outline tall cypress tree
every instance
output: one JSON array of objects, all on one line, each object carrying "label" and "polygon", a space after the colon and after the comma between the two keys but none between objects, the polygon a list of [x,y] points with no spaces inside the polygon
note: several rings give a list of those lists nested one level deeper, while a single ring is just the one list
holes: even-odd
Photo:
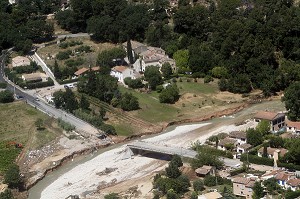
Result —
[{"label": "tall cypress tree", "polygon": [[57,62],[57,60],[55,60],[54,67],[54,73],[53,71],[55,78],[60,79],[62,78],[62,74]]},{"label": "tall cypress tree", "polygon": [[134,61],[132,50],[131,42],[129,36],[127,38],[127,53],[128,59],[131,65],[132,63],[133,65]]}]

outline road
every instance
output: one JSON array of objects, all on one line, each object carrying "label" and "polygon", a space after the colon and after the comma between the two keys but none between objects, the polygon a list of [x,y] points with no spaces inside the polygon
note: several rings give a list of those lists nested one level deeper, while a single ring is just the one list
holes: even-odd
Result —
[{"label": "road", "polygon": [[6,82],[7,84],[7,89],[13,92],[15,92],[16,95],[23,96],[27,103],[33,106],[39,110],[55,118],[62,118],[64,121],[74,125],[77,130],[82,132],[86,135],[95,135],[99,133],[98,129],[76,117],[66,112],[51,106],[42,100],[37,100],[37,96],[33,94],[31,94],[16,86],[16,88],[12,82],[5,78],[4,69],[5,66],[4,59],[6,55],[1,55],[0,58],[0,82]]},{"label": "road", "polygon": [[57,37],[59,39],[61,39],[67,37],[71,38],[84,37],[90,37],[90,34],[86,33],[78,33],[76,34],[70,34],[56,35],[54,36]]},{"label": "road", "polygon": [[53,73],[52,72],[45,63],[37,54],[36,52],[31,56],[30,56],[32,60],[36,62],[39,66],[41,66],[43,70],[48,76],[49,77],[53,80],[54,84],[54,85],[58,86],[60,85],[56,80]]}]

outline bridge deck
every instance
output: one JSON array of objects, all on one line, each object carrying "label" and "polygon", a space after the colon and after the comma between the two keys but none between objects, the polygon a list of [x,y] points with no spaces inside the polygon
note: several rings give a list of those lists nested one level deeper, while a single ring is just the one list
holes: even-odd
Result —
[{"label": "bridge deck", "polygon": [[[175,155],[176,154],[183,157],[194,158],[196,157],[197,153],[198,152],[189,149],[174,147],[168,146],[164,146],[151,143],[147,142],[140,141],[136,141],[127,145],[129,148],[153,152],[171,155]],[[221,158],[219,158],[223,161],[224,161],[225,166],[236,168],[240,167],[242,164],[242,162],[241,161],[237,159]]]},{"label": "bridge deck", "polygon": [[165,154],[171,155],[175,155],[176,154],[183,157],[194,158],[198,154],[195,151],[183,148],[181,148],[166,146],[158,145],[146,142],[138,141],[132,143],[127,145],[129,148],[142,150]]}]

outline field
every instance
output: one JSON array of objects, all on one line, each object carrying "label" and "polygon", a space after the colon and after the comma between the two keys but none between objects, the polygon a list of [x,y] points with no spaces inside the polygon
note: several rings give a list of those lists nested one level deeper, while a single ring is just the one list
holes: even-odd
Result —
[{"label": "field", "polygon": [[[54,140],[58,136],[62,133],[60,129],[56,126],[55,120],[28,105],[23,102],[16,102],[8,104],[0,104],[0,127],[0,173],[7,169],[7,168],[15,159],[18,155],[21,150],[15,147],[14,143],[19,143],[23,145],[25,151],[29,149],[37,149]],[[35,125],[35,121],[39,118],[43,119],[44,123],[45,129],[38,131]]]},{"label": "field", "polygon": [[[93,52],[76,54],[75,56],[71,57],[67,60],[72,60],[83,59],[83,64],[79,65],[79,68],[83,66],[88,67],[86,66],[92,65],[90,66],[95,66],[97,58],[97,56],[101,51],[105,50],[110,49],[116,46],[116,45],[109,43],[96,43],[90,40],[90,38],[86,37],[81,37],[79,38],[67,38],[65,42],[82,42],[82,44],[69,47],[65,49],[64,49],[58,46],[61,44],[55,44],[47,46],[43,48],[39,48],[37,52],[39,55],[45,62],[48,66],[53,66],[55,61],[55,56],[56,56],[58,52],[63,52],[69,50],[73,51],[74,49],[84,45],[89,46],[90,46]],[[57,60],[59,66],[62,68],[65,66],[65,62],[66,60]]]},{"label": "field", "polygon": [[239,102],[243,100],[240,95],[236,95],[232,94],[228,97],[226,92],[224,93],[218,91],[217,82],[213,82],[208,84],[204,84],[202,79],[198,79],[198,81],[194,83],[193,79],[189,79],[185,78],[177,78],[177,85],[180,91],[180,99],[174,104],[163,104],[159,102],[159,93],[153,91],[150,93],[143,93],[130,89],[128,89],[123,86],[119,86],[119,88],[122,93],[127,92],[131,93],[138,98],[140,105],[140,109],[136,111],[131,112],[132,115],[136,117],[152,123],[156,123],[167,122],[189,118],[193,118],[207,114],[209,112],[215,112],[229,107],[233,104],[229,104],[230,101]]}]

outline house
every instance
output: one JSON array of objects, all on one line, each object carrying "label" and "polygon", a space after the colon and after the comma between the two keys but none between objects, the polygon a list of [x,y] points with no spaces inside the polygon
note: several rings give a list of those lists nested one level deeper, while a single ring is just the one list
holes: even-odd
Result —
[{"label": "house", "polygon": [[245,131],[234,131],[230,133],[229,132],[229,137],[236,140],[237,141],[239,145],[244,144],[248,143],[247,142],[246,133]]},{"label": "house", "polygon": [[[147,50],[147,45],[144,44],[136,41],[132,41],[131,39],[130,43],[131,41],[132,52],[133,50],[133,55],[136,54],[138,55],[139,54]],[[124,42],[122,45],[124,49],[126,49],[127,52],[127,42]]]},{"label": "house", "polygon": [[267,172],[260,177],[260,179],[264,181],[265,180],[272,178],[276,178],[274,177],[279,173],[283,171],[280,170],[272,170],[274,171]]},{"label": "house", "polygon": [[22,75],[22,79],[27,82],[37,82],[41,81],[44,82],[48,81],[48,76],[44,73],[32,73],[30,74],[24,74]]},{"label": "house", "polygon": [[285,114],[283,113],[279,113],[264,111],[260,111],[256,113],[254,117],[255,122],[259,122],[263,120],[265,120],[269,122],[270,126],[270,131],[272,132],[276,132],[281,129],[281,128],[285,126]]},{"label": "house", "polygon": [[[86,75],[89,70],[89,68],[82,67],[84,68],[81,68],[74,73],[74,77],[76,78],[81,77],[85,75]],[[92,67],[91,70],[95,72],[99,71],[100,69],[100,67]]]},{"label": "house", "polygon": [[238,145],[237,148],[237,153],[240,154],[246,153],[248,150],[252,148],[252,145],[246,143],[244,144]]},{"label": "house", "polygon": [[[287,149],[283,148],[277,148],[267,147],[267,150],[268,158],[272,158],[270,159],[274,158],[276,152],[277,154],[278,152],[278,157],[283,157],[288,151]],[[258,151],[258,155],[259,157],[263,157],[264,149],[264,147],[261,147]]]},{"label": "house", "polygon": [[[292,179],[295,179],[296,177],[294,173],[290,172],[282,171],[275,175],[275,178],[280,186],[283,188],[287,189],[288,187],[288,186],[287,182]],[[295,181],[291,181],[289,182],[293,182]]]},{"label": "house", "polygon": [[215,167],[211,166],[204,165],[201,167],[196,169],[195,172],[198,177],[204,177],[208,175],[214,175],[215,173]]},{"label": "house", "polygon": [[288,190],[289,188],[293,191],[296,191],[300,189],[300,179],[298,178],[292,178],[294,179],[289,179],[286,183]]},{"label": "house", "polygon": [[233,194],[237,196],[241,196],[246,198],[247,199],[252,199],[253,190],[252,189],[254,185],[255,181],[255,179],[253,178],[239,177],[232,179],[233,185]]},{"label": "house", "polygon": [[295,133],[300,134],[300,122],[294,122],[287,119],[286,120],[286,124],[287,130],[288,132],[292,132]]},{"label": "house", "polygon": [[18,56],[12,59],[12,67],[14,67],[25,66],[30,65],[30,60],[26,57],[20,56]]},{"label": "house", "polygon": [[198,199],[218,199],[222,198],[222,196],[219,192],[213,191],[215,192],[209,192],[198,196]]},{"label": "house", "polygon": [[117,78],[119,82],[124,83],[124,79],[128,77],[130,77],[132,79],[136,79],[135,76],[134,70],[130,68],[123,66],[116,66],[111,69],[110,75]]},{"label": "house", "polygon": [[230,148],[234,149],[235,148],[237,147],[238,143],[235,139],[230,138],[226,137],[228,138],[225,138],[219,141],[218,145],[218,149],[219,149],[224,151],[229,149]]}]

